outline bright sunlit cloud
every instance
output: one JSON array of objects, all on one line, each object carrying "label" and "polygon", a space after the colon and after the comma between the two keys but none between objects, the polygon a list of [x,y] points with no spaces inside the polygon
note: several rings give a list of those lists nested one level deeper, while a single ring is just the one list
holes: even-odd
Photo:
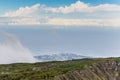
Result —
[{"label": "bright sunlit cloud", "polygon": [[[76,2],[66,6],[54,7],[49,7],[43,4],[36,4],[32,6],[20,7],[18,10],[6,12],[5,14],[1,15],[0,24],[18,25],[42,25],[58,25],[69,26],[73,25],[82,26],[114,26],[112,27],[116,26],[119,27],[120,25],[120,16],[118,15],[120,12],[120,5],[116,4],[101,4],[94,6],[88,3],[80,2],[82,1],[78,1]],[[83,17],[85,16],[89,16],[89,18]],[[77,13],[77,18],[73,16],[76,16]],[[65,16],[67,15],[68,17]]]}]

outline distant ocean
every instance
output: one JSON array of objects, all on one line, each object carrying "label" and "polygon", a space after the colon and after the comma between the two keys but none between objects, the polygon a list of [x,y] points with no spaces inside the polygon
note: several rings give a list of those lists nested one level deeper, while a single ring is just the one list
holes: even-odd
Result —
[{"label": "distant ocean", "polygon": [[4,27],[0,27],[0,31],[7,32],[14,35],[20,40],[23,45],[30,49],[33,54],[31,55],[46,54],[50,54],[67,53],[73,53],[82,55],[87,56],[97,57],[120,56],[120,29],[116,28],[111,28],[93,27],[81,27],[61,28],[55,28],[51,26],[41,26],[43,27],[37,26],[30,26],[25,27],[21,26],[13,26],[15,27],[9,26],[2,26]]}]

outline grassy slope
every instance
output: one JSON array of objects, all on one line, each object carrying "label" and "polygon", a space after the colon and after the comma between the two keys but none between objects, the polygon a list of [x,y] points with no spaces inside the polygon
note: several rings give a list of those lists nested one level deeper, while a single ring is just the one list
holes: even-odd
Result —
[{"label": "grassy slope", "polygon": [[78,60],[70,61],[66,61],[58,62],[60,61],[49,62],[37,63],[31,64],[25,63],[27,64],[23,63],[25,64],[14,64],[4,65],[0,65],[0,80],[53,80],[55,76],[56,76],[67,73],[67,72],[77,70],[83,70],[84,68],[89,66],[93,64],[97,64],[99,62],[103,62],[107,60],[109,60],[120,61],[120,59],[118,58],[108,58],[104,59],[88,59]]}]

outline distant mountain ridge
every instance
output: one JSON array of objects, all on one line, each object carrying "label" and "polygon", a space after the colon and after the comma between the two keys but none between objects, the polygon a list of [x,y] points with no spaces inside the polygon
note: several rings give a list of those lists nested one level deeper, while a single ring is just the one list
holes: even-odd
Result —
[{"label": "distant mountain ridge", "polygon": [[50,61],[60,61],[69,60],[78,59],[89,58],[89,57],[76,54],[70,53],[61,53],[59,54],[44,55],[40,55],[34,56],[38,61],[43,61],[41,62]]}]

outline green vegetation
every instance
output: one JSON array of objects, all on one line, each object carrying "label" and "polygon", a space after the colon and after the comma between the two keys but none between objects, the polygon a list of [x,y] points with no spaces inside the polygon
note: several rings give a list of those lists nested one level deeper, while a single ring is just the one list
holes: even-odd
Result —
[{"label": "green vegetation", "polygon": [[[99,63],[101,63],[107,61],[114,61],[119,63],[120,62],[120,58],[108,58],[104,59],[100,58],[102,59],[98,58],[100,59],[84,59],[80,60],[64,61],[58,61],[48,62],[34,63],[32,64],[24,63],[3,65],[0,65],[0,80],[54,80],[55,77],[58,76],[65,74],[66,74],[73,71],[77,71],[80,70],[78,71],[84,70],[88,68],[93,68],[90,66],[97,65]],[[88,79],[82,79],[85,80],[90,80]],[[96,75],[95,73],[94,75]],[[98,77],[97,75],[96,77]],[[82,80],[81,78],[80,80]],[[117,76],[117,73],[116,74]]]}]

